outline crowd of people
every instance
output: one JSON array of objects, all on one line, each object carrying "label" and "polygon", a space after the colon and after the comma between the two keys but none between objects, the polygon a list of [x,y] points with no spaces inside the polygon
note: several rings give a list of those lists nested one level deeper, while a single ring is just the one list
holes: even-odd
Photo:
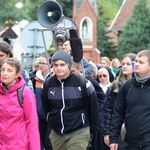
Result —
[{"label": "crowd of people", "polygon": [[[141,50],[138,54],[128,53],[124,55],[122,61],[118,58],[114,58],[111,60],[106,56],[100,58],[99,64],[95,64],[92,58],[88,60],[84,58],[79,62],[74,62],[71,53],[71,48],[69,40],[59,46],[59,50],[48,56],[44,54],[34,60],[32,70],[28,73],[23,69],[19,61],[13,57],[12,49],[8,43],[1,41],[0,46],[0,119],[0,149],[15,150],[13,149],[26,150],[150,150],[150,144],[149,136],[150,132],[150,103],[149,99],[150,83],[150,50]],[[17,90],[25,84],[22,94],[23,100],[23,106],[21,107],[18,100]]]}]

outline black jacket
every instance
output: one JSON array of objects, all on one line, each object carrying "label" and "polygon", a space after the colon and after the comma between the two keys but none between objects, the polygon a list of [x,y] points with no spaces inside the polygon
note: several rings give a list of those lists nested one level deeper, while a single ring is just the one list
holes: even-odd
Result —
[{"label": "black jacket", "polygon": [[118,136],[120,132],[121,124],[125,121],[126,130],[127,130],[126,136],[126,140],[128,144],[135,146],[144,146],[150,144],[150,78],[143,84],[140,83],[136,81],[134,77],[131,85],[127,92],[125,92],[125,87],[127,83],[123,84],[118,93],[117,96],[114,106],[113,111],[111,123],[110,134],[110,143],[117,143]]},{"label": "black jacket", "polygon": [[105,135],[109,135],[110,129],[111,119],[113,110],[113,106],[117,95],[117,93],[116,93],[112,90],[110,90],[107,96],[105,105],[104,110],[104,118],[102,130],[102,134]]},{"label": "black jacket", "polygon": [[[109,90],[107,91],[106,96],[106,100],[104,108],[104,118],[102,132],[103,135],[109,135],[111,120],[113,110],[113,106],[117,95],[117,92],[114,92],[115,87],[116,89],[115,84],[115,82],[111,83],[113,84]],[[121,81],[119,81],[119,88],[122,86],[123,82]]]},{"label": "black jacket", "polygon": [[42,92],[42,100],[44,109],[46,114],[48,114],[48,120],[52,129],[57,133],[60,134],[66,134],[79,129],[90,126],[90,133],[93,134],[98,128],[98,107],[96,99],[97,99],[96,94],[94,88],[90,82],[86,83],[88,96],[88,104],[86,104],[86,102],[84,98],[83,97],[80,86],[78,81],[78,77],[76,74],[72,73],[71,72],[70,76],[65,79],[61,81],[56,78],[56,76],[51,77],[51,81],[48,87],[47,87],[46,83],[48,82],[48,78],[45,82],[44,85]]},{"label": "black jacket", "polygon": [[103,112],[103,110],[102,109],[105,103],[106,99],[106,95],[103,91],[103,90],[100,86],[98,81],[90,76],[86,76],[86,77],[90,82],[91,80],[91,82],[93,85],[95,89],[97,96],[97,100],[99,108],[99,113]]}]

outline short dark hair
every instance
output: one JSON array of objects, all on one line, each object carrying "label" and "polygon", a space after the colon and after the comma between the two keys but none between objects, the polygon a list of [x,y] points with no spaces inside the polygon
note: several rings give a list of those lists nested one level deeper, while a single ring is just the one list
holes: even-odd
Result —
[{"label": "short dark hair", "polygon": [[150,50],[143,50],[137,53],[137,55],[138,57],[145,56],[148,58],[149,65],[150,63]]},{"label": "short dark hair", "polygon": [[1,51],[7,54],[10,54],[9,57],[13,57],[13,53],[11,48],[9,44],[8,43],[4,41],[0,41],[0,51]]},{"label": "short dark hair", "polygon": [[15,58],[8,58],[4,60],[2,64],[2,66],[5,62],[6,63],[10,65],[15,68],[16,68],[16,73],[21,73],[22,69],[22,68],[21,64],[19,60]]}]

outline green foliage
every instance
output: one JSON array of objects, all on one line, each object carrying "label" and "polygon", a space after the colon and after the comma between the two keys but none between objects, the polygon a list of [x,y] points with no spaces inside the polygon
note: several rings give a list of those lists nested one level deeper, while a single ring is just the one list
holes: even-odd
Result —
[{"label": "green foliage", "polygon": [[[38,8],[43,4],[41,3],[45,2],[45,0],[26,0],[23,7],[21,14],[25,15],[24,16],[24,19],[27,19],[29,21],[37,20],[37,14]],[[63,10],[64,15],[67,17],[72,18],[72,14],[73,0],[57,0],[57,1],[61,6]]]},{"label": "green foliage", "polygon": [[109,18],[109,20],[115,19],[114,18],[118,10],[119,6],[118,1],[120,0],[98,0],[97,5],[98,3],[98,8],[99,8],[103,9],[99,11],[103,11],[103,16],[100,17],[104,18]]},{"label": "green foliage", "polygon": [[107,31],[106,30],[107,25],[107,21],[102,20],[102,18],[101,20],[99,16],[98,21],[98,33],[97,37],[98,49],[100,50],[101,54],[101,56],[106,56],[110,58],[111,59],[115,57],[116,57],[116,52],[115,50],[116,48],[114,44],[111,40],[113,40],[109,37],[111,36],[108,36],[109,32]]},{"label": "green foliage", "polygon": [[57,0],[57,1],[61,6],[62,7],[64,16],[71,18],[72,18],[73,2],[73,0]]},{"label": "green foliage", "polygon": [[120,7],[124,0],[119,0],[119,7]]},{"label": "green foliage", "polygon": [[4,25],[6,20],[9,25],[9,21],[11,24],[12,22],[13,21],[17,19],[15,8],[15,2],[17,1],[12,0],[11,2],[9,1],[1,0],[0,3],[0,27],[2,28]]},{"label": "green foliage", "polygon": [[[12,1],[1,0],[0,3],[0,25],[1,29],[4,25],[9,25],[4,23],[6,22],[10,22],[10,20],[15,22],[18,21],[22,21],[20,20],[27,19],[29,21],[37,20],[37,11],[38,7],[42,4],[43,1],[44,3],[44,0],[22,0],[23,5],[24,4],[22,8],[20,9],[16,8],[15,5],[17,4],[18,0],[10,0]],[[13,24],[12,21],[11,23]]]},{"label": "green foliage", "polygon": [[27,1],[24,6],[25,11],[26,9],[26,15],[27,13],[26,19],[30,21],[37,20],[37,13],[38,9],[42,4],[44,1],[42,0],[37,0],[39,1],[35,0],[29,0],[31,1]]},{"label": "green foliage", "polygon": [[133,13],[130,20],[127,22],[119,39],[118,48],[118,56],[122,56],[127,53],[130,52],[136,53],[140,51],[141,50],[146,49],[150,49],[150,16],[150,9],[146,7],[147,5],[147,0],[138,0],[138,2],[133,11]]},{"label": "green foliage", "polygon": [[[18,4],[18,0],[1,0],[0,3],[0,25],[3,25],[6,20],[10,20],[11,19],[15,21],[19,21],[22,19],[26,19],[30,21],[36,20],[37,18],[37,11],[38,7],[46,0],[19,0],[24,4],[23,7],[20,9],[16,8],[15,5],[17,2]],[[118,8],[118,3],[117,5],[118,0],[98,0],[98,5],[101,4],[103,8],[103,10],[105,15],[104,16],[105,18],[109,18],[113,19],[113,18],[116,13]],[[58,3],[62,6],[64,15],[67,17],[72,18],[73,2],[73,0],[57,0]]]},{"label": "green foliage", "polygon": [[[115,57],[116,57],[116,47],[112,41],[111,36],[110,38],[109,33],[111,32],[107,31],[108,25],[107,26],[108,22],[112,19],[110,18],[106,15],[105,10],[103,6],[104,6],[103,3],[105,2],[106,4],[106,1],[102,1],[101,2],[103,2],[102,5],[100,3],[96,6],[98,6],[98,14],[97,29],[97,46],[101,53],[101,56],[106,56],[110,58],[111,59]],[[115,16],[111,16],[112,18]]]},{"label": "green foliage", "polygon": [[[5,21],[9,22],[18,21],[18,22],[24,19],[28,20],[29,21],[37,20],[37,11],[38,9],[45,0],[21,0],[19,1],[23,3],[23,7],[20,9],[16,8],[15,5],[18,1],[19,0],[0,0],[0,27],[4,26]],[[118,9],[118,1],[120,0],[97,0],[98,6],[98,10],[100,10],[98,13],[98,22],[98,47],[102,52],[103,55],[108,55],[112,56],[112,51],[114,55],[115,53],[113,50],[113,46],[111,42],[110,41],[111,39],[107,36],[108,32],[105,31],[106,27],[106,17],[108,22],[109,21],[113,19]],[[63,10],[63,14],[67,17],[72,18],[73,2],[73,0],[57,0],[57,1],[61,6]]]}]

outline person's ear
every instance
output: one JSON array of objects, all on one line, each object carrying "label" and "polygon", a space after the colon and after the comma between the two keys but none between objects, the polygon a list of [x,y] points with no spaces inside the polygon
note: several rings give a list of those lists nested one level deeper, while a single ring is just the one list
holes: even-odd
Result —
[{"label": "person's ear", "polygon": [[10,57],[10,53],[8,53],[7,55],[8,59]]}]

